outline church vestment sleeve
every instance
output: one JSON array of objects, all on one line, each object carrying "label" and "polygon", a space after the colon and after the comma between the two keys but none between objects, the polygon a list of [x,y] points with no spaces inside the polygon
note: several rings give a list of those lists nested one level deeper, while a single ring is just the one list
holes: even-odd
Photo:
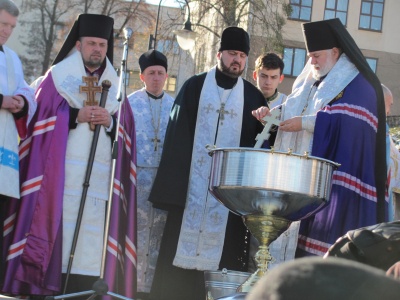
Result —
[{"label": "church vestment sleeve", "polygon": [[29,105],[25,97],[21,95],[19,95],[23,98],[24,104],[23,108],[18,112],[17,113],[13,113],[14,118],[17,120],[27,115],[28,113]]},{"label": "church vestment sleeve", "polygon": [[74,129],[76,128],[78,123],[77,120],[78,115],[79,111],[79,109],[78,108],[74,108],[70,106],[69,107],[69,129]]},{"label": "church vestment sleeve", "polygon": [[313,133],[314,131],[315,123],[316,119],[316,115],[308,115],[306,116],[302,116],[302,128],[303,130],[307,130],[308,132]]}]

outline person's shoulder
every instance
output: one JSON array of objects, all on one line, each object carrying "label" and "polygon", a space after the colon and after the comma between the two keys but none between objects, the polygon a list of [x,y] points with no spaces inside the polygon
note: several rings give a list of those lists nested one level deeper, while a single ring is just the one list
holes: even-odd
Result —
[{"label": "person's shoulder", "polygon": [[12,49],[4,45],[3,44],[3,49],[10,55],[15,64],[20,66],[22,69],[22,63],[18,54]]},{"label": "person's shoulder", "polygon": [[191,77],[188,80],[187,78],[187,82],[193,82],[204,81],[206,77],[207,73],[208,72],[201,72],[203,73],[196,74]]},{"label": "person's shoulder", "polygon": [[250,93],[254,96],[256,97],[264,100],[264,97],[261,91],[255,86],[250,82],[245,79],[243,79],[243,81],[245,93]]},{"label": "person's shoulder", "polygon": [[19,58],[18,54],[12,49],[9,47],[5,45],[3,45],[3,49],[6,51],[7,51],[13,56]]},{"label": "person's shoulder", "polygon": [[174,97],[169,94],[168,93],[164,91],[165,97],[166,99],[170,100],[174,100]]},{"label": "person's shoulder", "polygon": [[253,91],[253,90],[255,91],[256,90],[260,92],[261,93],[257,87],[249,81],[243,78],[242,77],[243,81],[244,87],[249,90]]},{"label": "person's shoulder", "polygon": [[182,87],[183,91],[184,90],[188,88],[192,89],[193,88],[202,87],[203,84],[205,80],[207,74],[205,71],[204,73],[196,74],[187,79],[184,83]]},{"label": "person's shoulder", "polygon": [[143,93],[143,89],[139,89],[139,90],[134,91],[130,94],[128,95],[128,99],[136,97],[142,94]]}]

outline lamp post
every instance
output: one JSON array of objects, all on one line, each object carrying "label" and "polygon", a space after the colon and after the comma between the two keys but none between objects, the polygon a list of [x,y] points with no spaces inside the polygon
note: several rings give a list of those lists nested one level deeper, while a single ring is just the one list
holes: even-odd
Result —
[{"label": "lamp post", "polygon": [[195,43],[195,40],[198,34],[193,31],[191,27],[190,14],[190,9],[189,4],[187,0],[185,0],[188,10],[188,16],[183,28],[184,29],[172,31],[177,37],[177,41],[180,47],[184,50],[187,50],[192,49]]},{"label": "lamp post", "polygon": [[[195,40],[198,34],[193,31],[191,27],[190,16],[190,8],[187,0],[185,0],[188,11],[188,17],[184,25],[183,29],[179,30],[174,30],[173,32],[177,37],[177,41],[180,47],[184,50],[188,50],[192,48],[195,44]],[[160,0],[158,7],[156,22],[155,31],[154,35],[150,34],[149,40],[148,49],[156,49],[157,45],[157,38],[159,18],[160,12],[161,4],[163,0]]]},{"label": "lamp post", "polygon": [[157,43],[157,36],[158,26],[160,10],[161,4],[163,0],[160,0],[158,7],[158,11],[156,21],[155,31],[154,36],[151,34],[150,34],[148,50],[152,49],[156,49]]}]

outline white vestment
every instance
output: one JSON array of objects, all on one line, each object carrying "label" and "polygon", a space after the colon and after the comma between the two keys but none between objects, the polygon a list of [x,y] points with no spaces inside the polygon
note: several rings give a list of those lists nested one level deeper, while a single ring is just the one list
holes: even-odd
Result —
[{"label": "white vestment", "polygon": [[[84,209],[83,217],[72,267],[71,273],[94,276],[100,275],[100,266],[102,257],[106,202],[109,196],[109,192],[111,169],[111,140],[103,126],[100,131],[96,152]],[[69,131],[66,156],[65,160],[66,168],[63,205],[63,263],[62,272],[66,273],[73,235],[75,230],[77,217],[80,204],[90,150],[93,138],[93,131],[91,131],[88,123],[78,123],[76,128]],[[83,75],[87,77],[80,52],[76,51],[54,66],[50,70],[56,89],[63,98],[67,100],[71,107],[81,109],[87,99],[87,94],[79,92],[79,86],[87,86],[82,80]],[[117,85],[111,85],[105,107],[113,115],[118,109],[117,92]],[[118,77],[112,65],[107,58],[107,65],[99,81],[99,86],[106,79],[113,83],[119,83]],[[96,97],[99,102],[101,94],[97,92]]]},{"label": "white vestment", "polygon": [[[0,195],[3,195],[16,198],[20,198],[19,169],[18,140],[18,133],[14,118],[11,112],[5,109],[0,109]],[[0,93],[4,96],[22,95],[27,101],[29,106],[28,116],[26,126],[28,125],[36,109],[36,105],[34,92],[25,81],[21,62],[16,53],[6,46],[3,46],[4,52],[0,51]]]},{"label": "white vestment", "polygon": [[[128,99],[135,117],[137,161],[137,271],[137,288],[138,292],[150,292],[162,237],[167,216],[167,211],[154,208],[148,199],[158,168],[163,146],[170,113],[174,100],[171,96],[164,92],[163,97],[159,99],[150,98],[146,92],[145,87],[129,95]],[[157,136],[154,135],[157,130]],[[157,139],[160,141],[153,141]]]},{"label": "white vestment", "polygon": [[[244,87],[243,79],[239,77],[237,83],[232,89],[226,90],[218,87],[215,77],[216,67],[214,67],[207,73],[200,97],[195,132],[187,197],[177,251],[173,265],[183,268],[201,270],[217,270],[221,258],[225,235],[226,226],[229,210],[219,202],[208,192],[209,178],[212,160],[205,145],[213,145],[217,147],[239,147],[242,124]],[[225,103],[224,114],[218,114],[221,110],[221,103]]]}]

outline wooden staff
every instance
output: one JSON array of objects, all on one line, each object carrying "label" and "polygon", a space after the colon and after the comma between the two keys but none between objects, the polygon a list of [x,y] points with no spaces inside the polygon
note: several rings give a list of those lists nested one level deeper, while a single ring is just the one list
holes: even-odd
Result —
[{"label": "wooden staff", "polygon": [[[78,214],[76,227],[74,232],[68,264],[65,283],[64,288],[64,294],[65,294],[68,282],[69,276],[71,272],[73,260],[75,252],[81,224],[82,220],[85,203],[87,194],[89,187],[89,183],[96,151],[101,125],[95,125],[94,133],[89,156],[88,163],[86,171],[85,180],[84,180],[82,193],[79,210]],[[111,86],[111,82],[108,80],[104,80],[102,83],[102,92],[99,106],[104,108],[106,103],[107,98],[109,89]]]}]

